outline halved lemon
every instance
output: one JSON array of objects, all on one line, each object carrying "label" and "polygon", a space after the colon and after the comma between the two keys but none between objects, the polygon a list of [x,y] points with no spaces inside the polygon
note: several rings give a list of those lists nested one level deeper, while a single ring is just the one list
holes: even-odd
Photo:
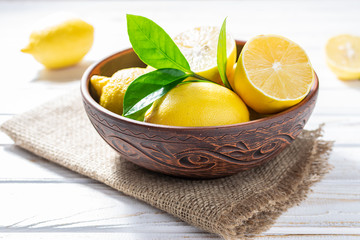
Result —
[{"label": "halved lemon", "polygon": [[315,75],[308,57],[305,52],[299,45],[284,37],[276,35],[259,35],[248,41],[243,48],[237,64],[234,76],[234,89],[246,103],[250,107],[259,113],[268,114],[279,112],[300,102],[308,93],[314,81]]},{"label": "halved lemon", "polygon": [[360,78],[360,37],[346,34],[333,37],[329,39],[326,45],[326,60],[328,65],[332,71],[336,74],[339,79],[346,80],[352,80]]},{"label": "halved lemon", "polygon": [[[212,81],[217,83],[222,84],[222,81],[218,71],[217,64],[217,48],[220,29],[216,27],[207,26],[209,27],[198,27],[184,32],[178,35],[174,39],[174,41],[177,45],[189,63],[191,70],[200,75]],[[227,76],[231,75],[236,59],[236,45],[235,41],[230,34],[227,34],[226,44],[227,52],[227,69],[226,67]]]}]

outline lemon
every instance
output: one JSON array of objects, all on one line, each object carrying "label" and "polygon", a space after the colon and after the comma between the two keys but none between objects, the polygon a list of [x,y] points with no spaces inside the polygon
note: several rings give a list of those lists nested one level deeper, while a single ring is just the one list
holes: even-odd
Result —
[{"label": "lemon", "polygon": [[90,81],[97,94],[99,97],[99,104],[105,108],[117,114],[121,115],[123,111],[123,101],[126,90],[130,83],[138,77],[152,70],[142,68],[133,68],[129,68],[120,70],[113,74],[112,77],[108,77],[95,75],[91,77]]},{"label": "lemon", "polygon": [[53,69],[61,68],[73,65],[79,62],[87,53],[90,49],[93,43],[94,34],[94,30],[93,26],[78,18],[68,14],[61,13],[50,16],[40,21],[39,26],[30,34],[29,44],[20,51],[31,54],[37,61],[43,64],[46,68]]},{"label": "lemon", "polygon": [[[217,83],[222,84],[222,81],[218,71],[217,64],[217,50],[218,40],[220,29],[216,27],[212,27],[198,27],[181,33],[174,38],[174,41],[189,63],[191,70],[199,75]],[[235,41],[230,34],[227,34],[226,44],[227,52],[227,70],[226,68],[227,75],[230,75],[233,70],[233,66],[236,60],[236,45]]]},{"label": "lemon", "polygon": [[234,89],[245,102],[250,107],[259,113],[268,114],[279,112],[300,102],[308,93],[314,81],[315,75],[308,57],[303,49],[297,44],[292,41],[281,36],[273,35],[261,35],[255,37],[247,42],[243,48],[236,66],[234,77]]},{"label": "lemon", "polygon": [[155,101],[153,105],[146,114],[145,119],[146,122],[165,125],[182,126],[214,126],[234,124],[249,121],[249,113],[247,107],[237,94],[223,86],[209,82],[189,82],[178,85],[159,100]]},{"label": "lemon", "polygon": [[336,74],[339,79],[346,80],[360,79],[360,37],[351,35],[344,34],[342,35],[335,36],[329,39],[326,45],[326,60],[328,65],[332,71]]}]

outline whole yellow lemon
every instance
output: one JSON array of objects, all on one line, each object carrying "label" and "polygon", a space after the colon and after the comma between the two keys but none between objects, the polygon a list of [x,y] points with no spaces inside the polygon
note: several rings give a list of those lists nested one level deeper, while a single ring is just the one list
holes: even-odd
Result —
[{"label": "whole yellow lemon", "polygon": [[87,54],[93,44],[94,34],[94,30],[93,26],[82,20],[72,15],[63,13],[57,13],[41,20],[35,30],[33,30],[30,36],[29,43],[26,47],[21,50],[22,52],[31,54],[35,59],[47,68],[52,69],[67,67],[75,64],[81,61],[83,57]]},{"label": "whole yellow lemon", "polygon": [[171,90],[164,96],[160,99],[156,101],[146,114],[145,119],[146,122],[165,125],[198,127],[201,126],[217,126],[234,124],[249,121],[249,113],[246,106],[239,96],[227,88],[215,83],[207,82],[184,82]]},{"label": "whole yellow lemon", "polygon": [[105,108],[117,114],[121,115],[123,111],[123,101],[126,90],[130,83],[138,77],[148,72],[152,71],[151,69],[134,67],[132,68],[122,69],[113,74],[111,77],[108,77],[95,75],[91,77],[90,81],[99,98],[99,104]]}]

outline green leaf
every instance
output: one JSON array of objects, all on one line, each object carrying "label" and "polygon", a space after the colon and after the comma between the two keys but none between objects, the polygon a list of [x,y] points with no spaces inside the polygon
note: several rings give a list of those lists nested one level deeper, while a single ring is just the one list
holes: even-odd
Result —
[{"label": "green leaf", "polygon": [[191,70],[188,62],[177,46],[167,33],[158,25],[150,19],[140,16],[127,14],[127,25],[129,38],[133,48],[136,53],[143,62],[157,69],[168,68],[173,68],[181,70],[184,72],[191,72]]},{"label": "green leaf", "polygon": [[153,105],[151,104],[149,104],[149,105],[132,114],[124,116],[128,118],[140,121],[144,121],[146,111]]},{"label": "green leaf", "polygon": [[167,68],[165,69],[161,69],[142,75],[133,81],[128,87],[124,97],[123,106],[123,116],[137,120],[143,121],[146,111],[150,108],[152,103],[163,96],[173,88],[183,81],[183,80],[192,75],[193,74],[187,74],[180,70],[176,69]]},{"label": "green leaf", "polygon": [[226,74],[227,59],[226,40],[226,19],[228,18],[225,18],[222,25],[220,32],[218,41],[217,54],[217,63],[220,76],[225,87],[232,89],[228,81]]}]

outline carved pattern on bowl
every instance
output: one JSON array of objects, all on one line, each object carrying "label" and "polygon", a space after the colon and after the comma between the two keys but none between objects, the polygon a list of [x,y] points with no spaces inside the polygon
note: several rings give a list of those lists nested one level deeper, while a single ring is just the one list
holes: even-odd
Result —
[{"label": "carved pattern on bowl", "polygon": [[[106,119],[100,114],[92,110],[85,102],[87,112],[99,134],[115,149],[123,156],[129,160],[137,164],[151,169],[150,164],[142,165],[142,159],[146,158],[162,168],[172,169],[170,171],[180,171],[195,172],[208,170],[215,167],[221,162],[227,162],[237,166],[242,166],[246,169],[260,164],[266,160],[275,156],[291,143],[301,131],[310,115],[311,111],[301,111],[292,117],[257,128],[214,137],[204,136],[200,137],[174,136],[168,138],[151,133],[137,132],[132,129],[122,128],[116,124],[112,124],[110,119]],[[202,147],[195,147],[189,140],[202,142]],[[178,143],[171,146],[167,144],[169,139],[176,139]],[[315,100],[310,103],[310,108],[314,108]]]}]

